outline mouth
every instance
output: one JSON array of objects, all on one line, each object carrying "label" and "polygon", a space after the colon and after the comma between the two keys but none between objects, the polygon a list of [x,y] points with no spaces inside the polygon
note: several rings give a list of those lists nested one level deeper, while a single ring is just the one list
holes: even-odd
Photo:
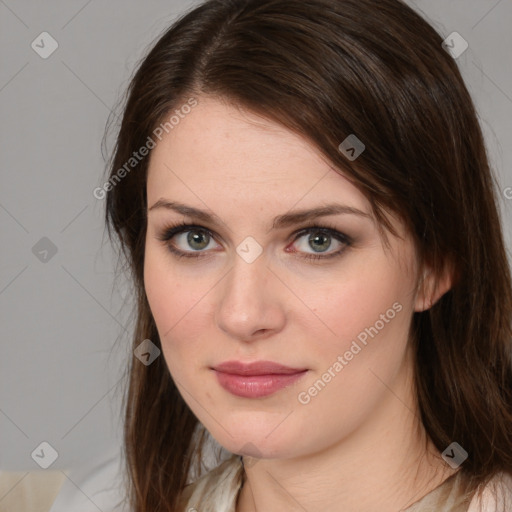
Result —
[{"label": "mouth", "polygon": [[215,373],[219,384],[226,390],[235,396],[247,398],[260,398],[272,395],[278,391],[289,386],[304,376],[308,371],[308,369],[302,368],[293,368],[269,361],[260,361],[246,364],[239,361],[228,361],[211,368]]}]

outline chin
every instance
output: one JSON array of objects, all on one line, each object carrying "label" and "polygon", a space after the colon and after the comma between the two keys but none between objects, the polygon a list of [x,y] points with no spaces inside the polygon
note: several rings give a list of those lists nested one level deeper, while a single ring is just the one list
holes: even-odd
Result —
[{"label": "chin", "polygon": [[215,440],[227,450],[233,453],[250,457],[267,459],[268,458],[287,458],[293,456],[299,440],[294,437],[292,432],[280,426],[276,429],[279,422],[272,421],[273,417],[267,422],[259,422],[256,425],[247,414],[246,420],[239,423],[231,421],[227,422],[229,426],[227,431],[218,425],[212,426],[212,431],[207,427],[210,433]]}]

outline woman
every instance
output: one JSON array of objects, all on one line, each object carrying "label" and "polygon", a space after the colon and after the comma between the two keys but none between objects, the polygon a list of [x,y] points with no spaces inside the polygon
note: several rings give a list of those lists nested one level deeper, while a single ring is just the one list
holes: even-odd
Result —
[{"label": "woman", "polygon": [[[138,300],[133,359],[126,403],[125,445],[133,511],[259,511],[290,510],[362,512],[512,510],[511,280],[488,162],[474,106],[456,65],[433,28],[400,0],[209,0],[176,22],[146,56],[131,82],[108,179],[106,217],[111,235],[117,236],[132,273]],[[202,448],[209,435],[231,455],[211,472],[201,472]]]}]

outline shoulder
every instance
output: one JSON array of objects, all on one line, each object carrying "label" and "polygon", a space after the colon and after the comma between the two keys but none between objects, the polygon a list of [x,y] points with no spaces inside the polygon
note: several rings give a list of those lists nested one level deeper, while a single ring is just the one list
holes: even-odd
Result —
[{"label": "shoulder", "polygon": [[512,474],[508,473],[500,472],[491,479],[480,492],[476,492],[468,508],[468,512],[505,512],[512,511]]},{"label": "shoulder", "polygon": [[194,482],[186,486],[182,494],[179,504],[178,512],[194,512],[194,510],[205,512],[234,512],[237,496],[241,486],[243,469],[238,455],[233,455]]}]

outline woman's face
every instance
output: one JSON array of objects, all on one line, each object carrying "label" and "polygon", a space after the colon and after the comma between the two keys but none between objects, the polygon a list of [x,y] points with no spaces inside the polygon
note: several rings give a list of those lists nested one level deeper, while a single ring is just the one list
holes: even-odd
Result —
[{"label": "woman's face", "polygon": [[[412,313],[422,307],[415,293],[417,267],[413,245],[408,235],[403,241],[390,235],[391,251],[385,250],[365,196],[346,179],[331,168],[308,142],[278,125],[213,99],[200,97],[197,106],[163,137],[151,154],[147,185],[148,217],[144,272],[146,292],[169,370],[186,403],[215,439],[231,452],[268,458],[292,457],[320,451],[347,438],[397,406],[398,395],[405,404],[412,394],[410,352],[406,350]],[[289,368],[284,371],[268,364],[250,368],[243,365],[264,360]],[[221,371],[219,365],[226,362],[239,363]],[[403,226],[394,218],[393,225],[404,235]],[[167,233],[170,227],[183,224],[175,234]]]}]

